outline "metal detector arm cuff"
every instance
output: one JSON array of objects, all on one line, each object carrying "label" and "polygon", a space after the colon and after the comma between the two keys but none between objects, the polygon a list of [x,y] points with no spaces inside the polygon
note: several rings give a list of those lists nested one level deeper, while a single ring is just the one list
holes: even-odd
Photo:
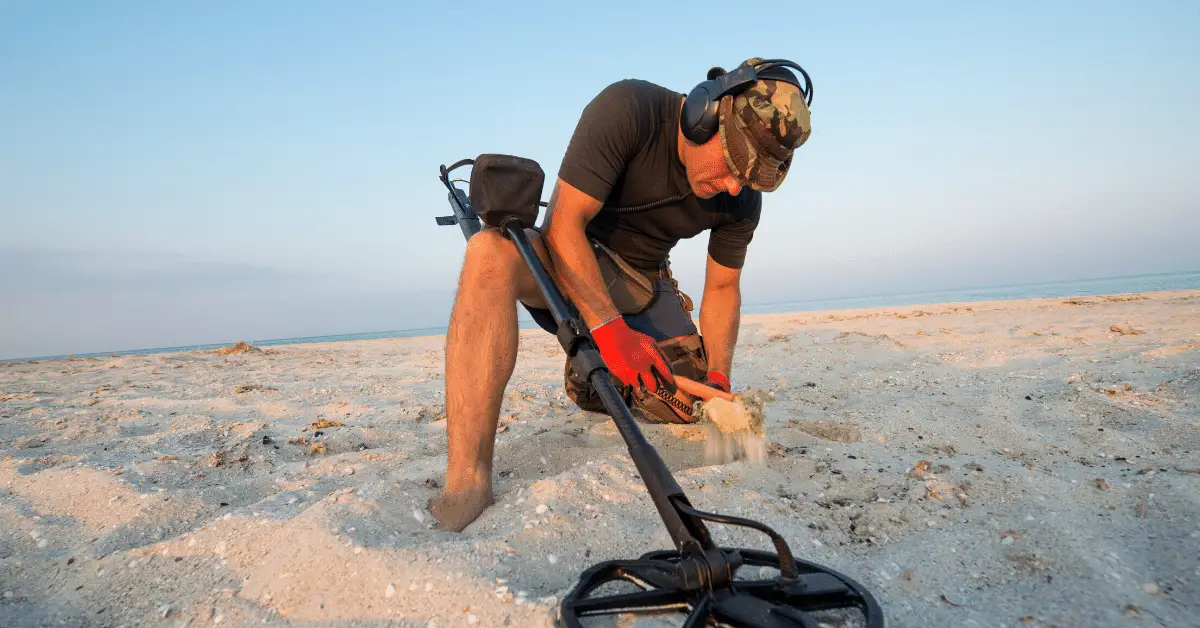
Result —
[{"label": "metal detector arm cuff", "polygon": [[560,344],[572,358],[578,373],[586,382],[596,370],[608,370],[605,362],[591,338],[581,331],[582,323],[578,317],[573,317],[560,324],[557,333]]}]

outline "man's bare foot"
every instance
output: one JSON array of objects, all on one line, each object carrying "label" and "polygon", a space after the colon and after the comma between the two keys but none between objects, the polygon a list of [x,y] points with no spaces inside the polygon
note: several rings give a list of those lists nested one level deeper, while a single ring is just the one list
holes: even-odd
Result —
[{"label": "man's bare foot", "polygon": [[462,491],[451,492],[447,489],[443,490],[441,495],[429,501],[428,508],[432,515],[438,520],[440,529],[450,531],[460,532],[482,514],[489,507],[495,503],[490,484],[482,484]]}]

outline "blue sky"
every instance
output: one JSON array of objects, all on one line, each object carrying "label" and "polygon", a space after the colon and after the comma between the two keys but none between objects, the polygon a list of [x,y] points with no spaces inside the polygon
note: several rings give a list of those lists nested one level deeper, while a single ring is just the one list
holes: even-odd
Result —
[{"label": "blue sky", "polygon": [[[814,80],[813,130],[782,190],[765,197],[763,221],[748,255],[743,293],[747,302],[797,300],[1200,268],[1200,118],[1193,113],[1200,96],[1200,2],[854,2],[737,11],[729,1],[654,5],[644,2],[566,3],[0,2],[0,358],[437,326],[447,319],[464,243],[458,229],[435,226],[434,216],[448,212],[437,166],[492,151],[538,159],[552,180],[580,110],[605,84],[638,77],[685,92],[713,65],[731,67],[749,56],[786,57],[804,65]],[[703,235],[678,246],[672,260],[682,283],[698,300],[706,241]]]}]

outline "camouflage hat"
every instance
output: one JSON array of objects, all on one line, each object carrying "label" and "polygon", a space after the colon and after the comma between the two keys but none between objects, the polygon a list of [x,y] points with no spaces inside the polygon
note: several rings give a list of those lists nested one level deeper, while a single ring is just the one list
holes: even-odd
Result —
[{"label": "camouflage hat", "polygon": [[[794,85],[777,80],[761,79],[746,90],[733,96],[724,96],[719,107],[719,132],[725,159],[733,174],[746,185],[761,192],[772,192],[780,186],[790,167],[794,150],[807,140],[811,132],[810,115],[804,93]],[[754,57],[745,63],[751,64],[762,60]]]}]

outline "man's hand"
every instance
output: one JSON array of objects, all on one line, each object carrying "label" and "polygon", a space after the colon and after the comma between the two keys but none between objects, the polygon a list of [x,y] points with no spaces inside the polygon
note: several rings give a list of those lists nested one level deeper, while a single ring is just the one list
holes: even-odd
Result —
[{"label": "man's hand", "polygon": [[593,330],[591,334],[610,372],[623,383],[632,387],[643,387],[652,392],[663,389],[674,395],[676,386],[673,375],[665,356],[651,337],[631,329],[620,315],[619,316]]},{"label": "man's hand", "polygon": [[709,371],[704,378],[703,383],[709,386],[727,393],[731,392],[731,385],[727,376],[717,371]]}]

